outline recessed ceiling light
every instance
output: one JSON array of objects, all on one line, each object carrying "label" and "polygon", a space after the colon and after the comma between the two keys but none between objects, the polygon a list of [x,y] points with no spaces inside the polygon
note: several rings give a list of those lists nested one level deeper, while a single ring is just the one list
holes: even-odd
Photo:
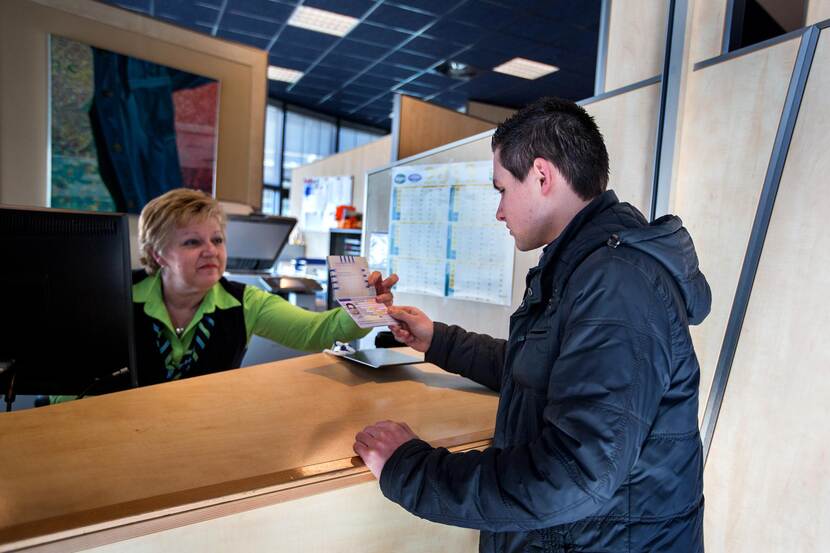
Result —
[{"label": "recessed ceiling light", "polygon": [[287,24],[293,26],[342,37],[346,35],[358,23],[358,19],[340,14],[306,6],[298,6],[289,19]]},{"label": "recessed ceiling light", "polygon": [[275,66],[268,66],[267,73],[268,80],[282,81],[290,83],[295,83],[303,76],[303,72],[291,69]]},{"label": "recessed ceiling light", "polygon": [[530,60],[524,58],[516,57],[494,68],[493,71],[522,78],[532,80],[559,70],[558,67]]},{"label": "recessed ceiling light", "polygon": [[469,80],[478,74],[478,70],[466,63],[448,60],[434,68],[437,72],[452,78],[460,80]]}]

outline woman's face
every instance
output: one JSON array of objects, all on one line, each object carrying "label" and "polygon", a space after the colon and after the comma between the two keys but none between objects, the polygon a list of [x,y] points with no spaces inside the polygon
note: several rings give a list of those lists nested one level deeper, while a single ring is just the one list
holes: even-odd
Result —
[{"label": "woman's face", "polygon": [[221,277],[225,270],[227,258],[224,233],[218,221],[210,219],[199,222],[193,222],[183,227],[176,228],[169,239],[164,251],[156,255],[157,262],[163,267],[165,281],[175,285],[179,290],[207,292]]}]

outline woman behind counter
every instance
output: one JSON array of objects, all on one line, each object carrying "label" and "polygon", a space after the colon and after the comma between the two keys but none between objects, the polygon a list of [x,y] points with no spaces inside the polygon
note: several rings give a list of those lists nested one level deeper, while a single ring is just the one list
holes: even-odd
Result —
[{"label": "woman behind counter", "polygon": [[[289,303],[282,298],[255,287],[229,281],[222,277],[226,264],[225,230],[226,219],[221,207],[212,197],[191,189],[176,189],[150,201],[142,210],[139,220],[139,245],[143,269],[133,274],[133,297],[139,386],[227,370],[239,367],[250,337],[255,334],[295,349],[317,351],[330,346],[335,340],[348,341],[365,336],[369,330],[360,329],[342,309],[338,308],[323,312],[310,312]],[[379,272],[373,272],[368,279],[378,292],[377,300],[391,306],[393,298],[390,289],[398,280],[395,274],[383,281]]]}]

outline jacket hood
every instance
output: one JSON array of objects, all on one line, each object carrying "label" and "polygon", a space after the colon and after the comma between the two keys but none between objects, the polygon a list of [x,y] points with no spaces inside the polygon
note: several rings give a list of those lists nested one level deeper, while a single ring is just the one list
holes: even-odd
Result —
[{"label": "jacket hood", "polygon": [[614,192],[609,190],[597,197],[577,215],[559,237],[546,247],[540,263],[540,267],[557,258],[559,263],[576,264],[588,254],[604,244],[613,247],[631,247],[648,255],[660,263],[674,279],[683,297],[689,323],[695,325],[701,323],[709,313],[711,306],[711,290],[699,267],[698,258],[690,235],[679,217],[672,215],[662,216],[649,224],[637,209],[629,204],[619,202]]},{"label": "jacket hood", "polygon": [[610,238],[609,246],[617,239],[619,244],[628,246],[647,254],[659,262],[675,280],[683,296],[690,325],[700,324],[710,312],[711,304],[711,290],[699,267],[698,257],[691,237],[678,216],[666,215],[657,219],[645,227],[622,230]]}]

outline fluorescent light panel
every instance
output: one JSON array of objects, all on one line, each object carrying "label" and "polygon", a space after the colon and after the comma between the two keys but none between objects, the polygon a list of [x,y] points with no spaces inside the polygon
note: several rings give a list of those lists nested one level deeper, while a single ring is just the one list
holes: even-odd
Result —
[{"label": "fluorescent light panel", "polygon": [[558,67],[530,60],[524,58],[516,57],[494,68],[493,71],[518,77],[530,80],[533,80],[559,70]]},{"label": "fluorescent light panel", "polygon": [[303,72],[291,69],[275,66],[268,66],[267,73],[267,77],[271,80],[293,83],[297,82],[303,76]]},{"label": "fluorescent light panel", "polygon": [[345,36],[359,21],[355,18],[315,8],[304,6],[298,6],[289,19],[287,23],[289,25],[341,37]]}]

